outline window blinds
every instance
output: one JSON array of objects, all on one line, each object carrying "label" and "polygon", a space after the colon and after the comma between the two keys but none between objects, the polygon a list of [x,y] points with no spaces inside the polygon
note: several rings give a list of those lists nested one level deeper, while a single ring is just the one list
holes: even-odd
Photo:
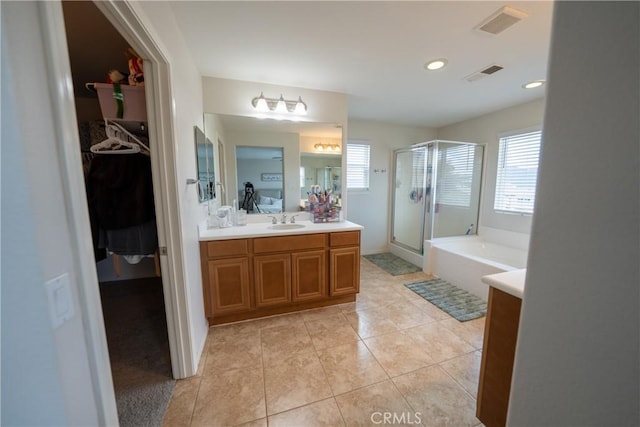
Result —
[{"label": "window blinds", "polygon": [[346,178],[347,189],[354,190],[369,190],[369,172],[370,150],[370,146],[366,144],[347,143],[346,166],[347,171]]},{"label": "window blinds", "polygon": [[533,213],[541,139],[541,132],[537,131],[500,138],[499,143],[499,149],[496,191],[494,205],[494,210],[499,211],[529,214]]},{"label": "window blinds", "polygon": [[455,146],[439,148],[438,155],[438,184],[436,196],[437,204],[462,207],[470,207],[471,199],[474,163],[475,145],[457,145]]}]

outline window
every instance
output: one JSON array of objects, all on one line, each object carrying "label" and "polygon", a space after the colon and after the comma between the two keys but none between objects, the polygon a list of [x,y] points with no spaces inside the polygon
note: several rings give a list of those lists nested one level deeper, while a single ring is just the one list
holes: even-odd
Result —
[{"label": "window", "polygon": [[499,143],[499,148],[496,191],[494,205],[494,210],[498,211],[529,214],[533,214],[541,138],[541,132],[537,131],[500,138]]},{"label": "window", "polygon": [[369,173],[370,147],[368,144],[354,143],[347,143],[346,164],[347,174],[346,179],[347,189],[352,190],[369,190]]},{"label": "window", "polygon": [[470,208],[472,189],[475,154],[475,145],[458,145],[446,147],[443,143],[444,148],[439,149],[438,154],[438,166],[439,164],[438,177],[437,200],[439,204]]}]

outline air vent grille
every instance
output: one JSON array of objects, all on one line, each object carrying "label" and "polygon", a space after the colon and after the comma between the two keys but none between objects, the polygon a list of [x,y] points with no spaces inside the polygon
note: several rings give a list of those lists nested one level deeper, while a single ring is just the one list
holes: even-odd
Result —
[{"label": "air vent grille", "polygon": [[491,34],[496,35],[500,33],[528,16],[526,12],[507,6],[505,6],[486,19],[476,27],[477,30]]},{"label": "air vent grille", "polygon": [[494,73],[503,69],[503,67],[497,65],[493,65],[481,71],[480,72],[480,73],[488,75],[494,74]]},{"label": "air vent grille", "polygon": [[479,71],[473,73],[469,75],[464,78],[467,82],[474,82],[491,75],[503,69],[505,67],[495,64],[488,66]]}]

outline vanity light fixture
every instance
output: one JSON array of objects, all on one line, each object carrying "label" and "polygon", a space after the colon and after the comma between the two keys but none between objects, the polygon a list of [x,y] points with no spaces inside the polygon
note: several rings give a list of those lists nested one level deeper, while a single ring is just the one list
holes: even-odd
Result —
[{"label": "vanity light fixture", "polygon": [[319,143],[314,145],[314,149],[317,151],[323,152],[336,153],[340,151],[340,146],[337,144],[325,144]]},{"label": "vanity light fixture", "polygon": [[297,101],[284,99],[283,95],[281,94],[280,98],[266,98],[262,92],[261,92],[260,96],[253,98],[251,103],[255,110],[259,112],[274,112],[280,114],[290,114],[303,115],[307,113],[307,105],[302,100],[300,96]]},{"label": "vanity light fixture", "polygon": [[440,58],[427,62],[424,66],[424,68],[430,71],[433,71],[438,70],[442,68],[447,64],[447,60],[444,58]]},{"label": "vanity light fixture", "polygon": [[531,89],[536,88],[541,86],[546,82],[543,80],[535,80],[522,85],[522,88],[527,89]]}]

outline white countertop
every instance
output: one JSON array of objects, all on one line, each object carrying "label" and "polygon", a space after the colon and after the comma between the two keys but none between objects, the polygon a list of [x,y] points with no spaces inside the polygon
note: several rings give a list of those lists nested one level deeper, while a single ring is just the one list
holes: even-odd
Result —
[{"label": "white countertop", "polygon": [[303,220],[295,223],[305,226],[303,228],[299,228],[284,230],[276,230],[268,228],[273,224],[270,222],[251,222],[244,226],[236,226],[225,228],[207,228],[206,222],[199,224],[199,240],[204,241],[246,238],[309,234],[361,230],[363,226],[348,221],[324,223],[315,223]]},{"label": "white countertop", "polygon": [[524,290],[526,272],[526,268],[496,274],[486,275],[481,278],[482,282],[516,297],[522,299]]}]

